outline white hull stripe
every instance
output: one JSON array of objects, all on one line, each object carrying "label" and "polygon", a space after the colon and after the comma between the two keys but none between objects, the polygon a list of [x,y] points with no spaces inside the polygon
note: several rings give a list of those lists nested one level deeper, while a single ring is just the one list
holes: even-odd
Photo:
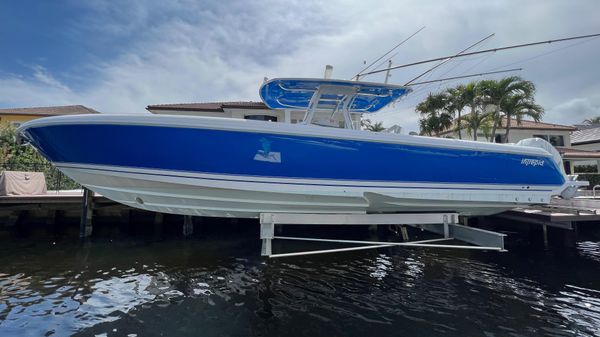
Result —
[{"label": "white hull stripe", "polygon": [[81,169],[114,173],[133,174],[138,174],[165,177],[234,182],[290,185],[305,186],[343,187],[356,188],[385,188],[389,189],[398,188],[425,189],[470,190],[488,190],[509,191],[532,192],[551,192],[560,187],[555,185],[534,185],[528,186],[493,184],[469,184],[439,183],[435,184],[429,183],[408,182],[356,181],[342,181],[327,179],[317,179],[311,180],[290,178],[268,177],[244,176],[237,176],[222,174],[221,175],[192,172],[186,172],[167,170],[143,169],[138,168],[107,166],[101,165],[90,165],[66,163],[54,163],[58,168],[73,169]]}]

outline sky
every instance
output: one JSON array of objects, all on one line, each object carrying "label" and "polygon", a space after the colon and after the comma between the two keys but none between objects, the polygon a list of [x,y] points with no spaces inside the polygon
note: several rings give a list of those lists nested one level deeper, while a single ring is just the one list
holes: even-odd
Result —
[{"label": "sky", "polygon": [[[146,105],[157,104],[221,101],[260,100],[258,90],[265,77],[322,77],[325,65],[334,65],[333,78],[350,79],[359,71],[420,28],[424,29],[392,53],[394,65],[454,54],[490,34],[496,35],[472,49],[477,50],[600,32],[600,0],[484,1],[453,0],[353,1],[261,1],[231,0],[209,1],[175,0],[132,0],[119,2],[104,0],[68,0],[46,1],[0,1],[0,108],[81,104],[105,113],[145,113]],[[523,71],[484,77],[492,80],[513,74],[534,82],[537,88],[536,99],[545,109],[544,122],[574,124],[600,114],[600,38],[596,38],[475,56],[451,61],[425,76],[424,80],[521,67]],[[368,117],[387,126],[399,123],[406,132],[418,130],[414,108],[426,95],[480,77],[416,86],[413,93],[386,109]],[[388,82],[402,85],[434,64],[394,70]],[[383,73],[365,77],[365,81],[383,81]]]}]

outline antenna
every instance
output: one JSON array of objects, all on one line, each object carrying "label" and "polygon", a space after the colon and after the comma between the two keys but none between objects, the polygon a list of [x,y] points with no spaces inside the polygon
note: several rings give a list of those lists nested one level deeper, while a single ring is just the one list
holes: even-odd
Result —
[{"label": "antenna", "polygon": [[[454,58],[463,57],[480,54],[501,51],[511,49],[526,47],[544,44],[548,44],[567,41],[579,39],[589,38],[596,37],[600,36],[600,33],[594,34],[558,39],[543,41],[522,44],[496,48],[473,52],[460,54],[461,55],[454,55]],[[446,56],[401,65],[390,68],[389,70],[392,70],[403,68],[416,65],[423,64],[444,60],[453,56]],[[377,70],[362,74],[359,76],[364,76],[383,72],[388,71],[388,69],[384,69],[380,70]]]},{"label": "antenna", "polygon": [[425,25],[418,30],[414,33],[402,41],[387,52],[367,66],[363,69],[358,72],[354,77],[358,81],[362,75],[362,73],[368,69],[380,60],[382,59],[396,49],[406,42],[425,28]]},{"label": "antenna", "polygon": [[389,68],[390,69],[392,66],[392,60],[390,60],[392,59],[388,60],[388,71],[386,72],[385,79],[384,83],[387,84],[389,79],[389,77],[391,77]]}]

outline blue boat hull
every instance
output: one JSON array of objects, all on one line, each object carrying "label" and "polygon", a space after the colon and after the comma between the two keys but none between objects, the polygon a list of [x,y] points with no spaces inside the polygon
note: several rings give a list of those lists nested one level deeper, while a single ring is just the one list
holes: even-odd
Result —
[{"label": "blue boat hull", "polygon": [[[550,196],[565,184],[565,177],[555,162],[544,152],[503,148],[470,148],[463,142],[447,140],[447,144],[431,144],[424,138],[423,144],[399,141],[388,135],[375,139],[361,131],[352,131],[359,136],[346,138],[343,134],[329,133],[325,127],[320,137],[313,126],[284,127],[277,123],[228,121],[207,118],[163,119],[150,124],[147,117],[137,123],[135,117],[97,117],[77,119],[62,118],[25,125],[20,133],[49,160],[81,183],[110,197],[111,192],[131,180],[142,186],[165,183],[152,192],[159,195],[163,191],[177,199],[177,185],[211,189],[211,193],[197,197],[209,204],[229,191],[247,192],[250,199],[255,192],[277,195],[293,204],[307,202],[293,198],[340,198],[340,207],[334,207],[334,211],[395,211],[420,210],[419,199],[428,211],[433,206],[422,200],[426,195],[439,196],[435,203],[445,210],[471,209],[479,201],[482,209],[507,209],[519,203],[547,203]],[[120,192],[118,201],[153,210],[140,196],[145,193],[132,185]],[[244,213],[254,216],[265,210],[278,211],[267,207],[269,198],[259,197],[265,200],[263,209],[251,202],[243,207]],[[377,207],[364,194],[374,193],[390,200]],[[485,195],[482,200],[469,200],[468,193]],[[215,207],[227,214],[227,200]],[[189,208],[202,208],[202,201]],[[231,211],[232,216],[237,216],[235,206]],[[172,213],[190,213],[178,210]],[[97,177],[112,177],[103,180]]]}]

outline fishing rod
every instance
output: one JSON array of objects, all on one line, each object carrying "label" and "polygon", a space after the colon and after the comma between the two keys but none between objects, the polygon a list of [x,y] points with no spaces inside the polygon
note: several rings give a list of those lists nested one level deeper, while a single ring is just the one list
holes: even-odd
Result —
[{"label": "fishing rod", "polygon": [[409,85],[415,81],[423,76],[455,58],[463,54],[470,49],[485,41],[489,39],[495,35],[495,33],[493,33],[471,45],[453,56],[450,57],[441,62],[422,73],[416,77],[412,79],[403,85]]},{"label": "fishing rod", "polygon": [[[462,57],[470,56],[480,54],[501,51],[511,49],[533,46],[537,45],[548,44],[567,41],[588,38],[596,37],[600,36],[600,33],[594,34],[578,36],[566,38],[543,41],[514,45],[503,47],[489,49],[485,50],[466,53],[454,56],[455,58]],[[432,59],[405,64],[396,66],[390,68],[368,72],[359,76],[364,76],[402,68],[444,60],[453,56],[445,56]]]},{"label": "fishing rod", "polygon": [[510,69],[498,71],[485,72],[476,74],[464,75],[439,79],[426,81],[413,83],[411,84],[412,86],[438,82],[465,78],[472,77],[494,74],[510,72],[519,71],[523,70],[523,68],[512,68],[514,69]]},{"label": "fishing rod", "polygon": [[399,47],[413,37],[427,27],[423,26],[411,35],[402,41],[391,49],[376,60],[374,61],[366,67],[358,72],[353,78],[356,78],[356,80],[359,80],[360,76],[362,76],[362,72],[366,71],[368,69],[374,64]]}]

